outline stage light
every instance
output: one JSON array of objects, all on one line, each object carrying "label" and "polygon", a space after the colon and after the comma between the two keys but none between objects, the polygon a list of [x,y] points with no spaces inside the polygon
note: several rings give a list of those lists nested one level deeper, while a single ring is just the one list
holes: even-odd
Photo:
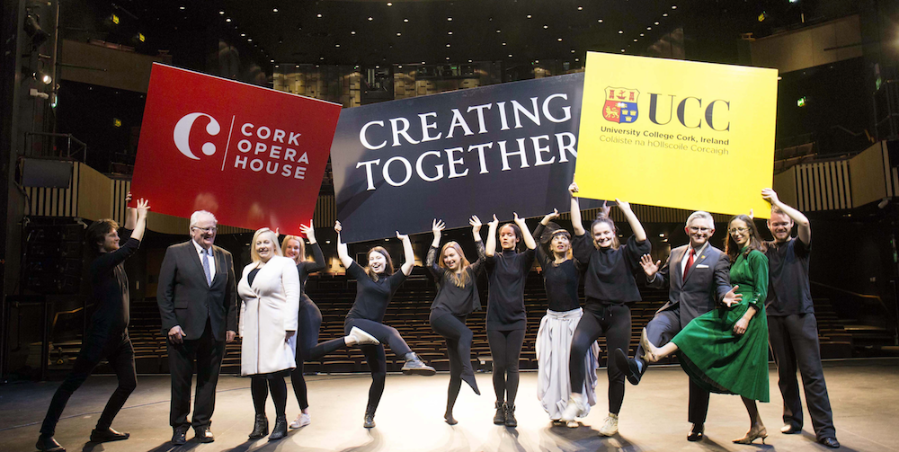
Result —
[{"label": "stage light", "polygon": [[758,22],[762,22],[768,18],[768,17],[767,13],[763,11],[758,17]]},{"label": "stage light", "polygon": [[527,19],[531,19],[532,17],[533,16],[529,14],[525,17],[527,17]]},{"label": "stage light", "polygon": [[146,40],[146,36],[141,33],[137,33],[136,38],[139,42],[145,42]]},{"label": "stage light", "polygon": [[232,19],[230,18],[226,18],[226,20],[224,20],[228,23],[231,23],[232,21]]},{"label": "stage light", "polygon": [[225,13],[225,11],[224,10],[220,10],[219,13],[220,15],[224,15]]},{"label": "stage light", "polygon": [[351,31],[351,35],[355,35],[357,33],[355,31]]},{"label": "stage light", "polygon": [[112,23],[118,25],[120,22],[120,18],[115,14],[111,14],[109,18]]},{"label": "stage light", "polygon": [[452,31],[448,31],[448,35],[452,35],[454,33]]},{"label": "stage light", "polygon": [[45,85],[49,85],[52,81],[52,77],[48,74],[42,73],[41,76],[41,80]]},{"label": "stage light", "polygon": [[272,12],[274,13],[278,13],[279,12],[278,8],[273,8]]},{"label": "stage light", "polygon": [[402,33],[398,32],[397,31],[396,36],[401,36],[401,34]]},{"label": "stage light", "polygon": [[598,23],[603,23],[603,21],[604,20],[600,19],[599,18]]},{"label": "stage light", "polygon": [[113,118],[113,127],[118,128],[119,128],[122,126],[122,122],[121,120],[117,118]]},{"label": "stage light", "polygon": [[803,96],[797,100],[797,107],[805,107],[807,102],[807,97]]}]

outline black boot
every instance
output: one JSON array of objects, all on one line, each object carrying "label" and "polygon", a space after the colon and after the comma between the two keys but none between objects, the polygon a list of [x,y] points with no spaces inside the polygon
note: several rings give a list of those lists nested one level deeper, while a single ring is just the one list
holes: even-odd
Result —
[{"label": "black boot", "polygon": [[269,426],[267,418],[265,414],[256,414],[255,419],[254,426],[252,432],[247,436],[251,439],[256,439],[261,438],[269,434]]},{"label": "black boot", "polygon": [[505,422],[504,403],[496,400],[495,405],[496,411],[493,419],[493,423],[497,425],[503,425]]},{"label": "black boot", "polygon": [[375,410],[369,407],[366,411],[363,426],[368,429],[373,428],[377,425],[374,420]]},{"label": "black boot", "polygon": [[275,423],[271,434],[269,437],[269,441],[279,440],[287,436],[288,425],[286,415],[277,415]]},{"label": "black boot", "polygon": [[409,352],[404,355],[405,361],[402,371],[405,374],[412,374],[426,376],[433,376],[437,371],[432,367],[428,366],[423,362],[419,358],[414,352]]},{"label": "black boot", "polygon": [[517,427],[517,421],[514,414],[515,406],[507,403],[504,406],[504,416],[505,414],[504,425],[507,427]]}]

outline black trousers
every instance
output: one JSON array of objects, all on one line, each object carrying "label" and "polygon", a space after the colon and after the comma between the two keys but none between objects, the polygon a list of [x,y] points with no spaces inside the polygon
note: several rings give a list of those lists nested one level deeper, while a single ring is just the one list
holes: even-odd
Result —
[{"label": "black trousers", "polygon": [[[588,303],[587,307],[576,328],[572,338],[571,351],[569,362],[569,375],[572,391],[576,392],[584,387],[586,376],[586,356],[593,344],[600,336],[605,335],[607,344],[607,353],[619,348],[626,352],[628,348],[631,334],[631,315],[629,307],[623,304],[608,304]],[[616,415],[620,412],[625,392],[625,373],[617,365],[614,360],[609,360],[607,369],[609,383],[608,390],[609,412]]]},{"label": "black trousers", "polygon": [[[167,340],[167,347],[172,383],[170,418],[170,425],[175,428],[186,425],[191,425],[195,428],[208,427],[214,410],[217,384],[225,349],[225,341],[215,341],[208,319],[203,334],[197,340],[184,340],[180,345]],[[191,384],[194,360],[196,361],[197,375],[197,384],[195,396],[195,406],[191,422],[187,420],[191,405]]]},{"label": "black trousers", "polygon": [[471,348],[473,337],[473,333],[465,324],[466,317],[457,317],[448,313],[430,321],[432,328],[446,339],[450,368],[450,380],[448,388],[447,412],[451,412],[460,390],[462,380],[465,379],[473,388],[477,388],[471,361]]},{"label": "black trousers", "polygon": [[91,328],[72,369],[54,395],[40,429],[42,435],[53,436],[60,417],[70,397],[86,380],[103,358],[106,358],[118,378],[118,385],[108,401],[97,423],[97,429],[102,430],[110,427],[115,417],[137,385],[134,358],[134,351],[127,331],[121,334],[110,334],[104,331],[95,331]]},{"label": "black trousers", "polygon": [[411,351],[396,329],[370,320],[353,318],[345,320],[345,333],[348,335],[353,326],[360,328],[378,339],[382,344],[361,346],[360,348],[365,356],[372,378],[372,383],[370,387],[367,408],[367,412],[374,414],[378,406],[385,387],[386,377],[386,355],[383,344],[388,343],[392,351],[399,356],[403,356]]},{"label": "black trousers", "polygon": [[801,375],[807,404],[817,439],[835,437],[832,412],[822,367],[816,319],[814,314],[795,314],[786,316],[768,316],[769,342],[778,370],[778,384],[784,400],[783,419],[785,424],[789,424],[796,428],[801,429],[803,425],[803,414],[796,374],[797,368]]},{"label": "black trousers", "polygon": [[525,329],[519,330],[503,331],[487,330],[487,337],[493,361],[493,383],[497,402],[506,402],[510,405],[514,405],[519,385],[519,361],[525,334]]},{"label": "black trousers", "polygon": [[[681,330],[679,307],[671,310],[664,311],[656,314],[654,318],[647,324],[646,328],[649,341],[659,348],[665,345]],[[707,417],[710,393],[695,384],[691,378],[689,385],[688,422],[696,424],[704,424]],[[644,351],[642,347],[638,346],[636,357],[642,362]],[[643,370],[647,369],[647,364],[643,362]]]},{"label": "black trousers", "polygon": [[[333,349],[320,349],[313,353],[317,345],[322,321],[322,314],[318,307],[307,296],[301,298],[298,316],[298,326],[295,361],[297,366],[290,373],[292,387],[301,410],[307,409],[309,405],[307,388],[304,376],[304,362],[319,358],[345,345],[342,339],[331,341],[332,345],[338,345]],[[313,356],[319,354],[321,356]]]}]

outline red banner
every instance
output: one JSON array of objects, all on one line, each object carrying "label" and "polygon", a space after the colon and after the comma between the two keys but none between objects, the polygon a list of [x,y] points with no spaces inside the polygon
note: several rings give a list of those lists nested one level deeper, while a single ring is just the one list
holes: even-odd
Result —
[{"label": "red banner", "polygon": [[255,229],[262,227],[280,228],[282,233],[299,234],[299,223],[308,224],[313,215],[337,122],[341,109],[340,105],[161,65],[153,64],[131,190],[135,199],[148,198],[154,212],[188,218],[195,210],[207,210],[214,214],[220,224]]}]

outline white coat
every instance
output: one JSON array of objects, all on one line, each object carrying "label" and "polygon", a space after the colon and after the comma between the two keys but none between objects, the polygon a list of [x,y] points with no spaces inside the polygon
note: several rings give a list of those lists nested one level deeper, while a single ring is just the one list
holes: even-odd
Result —
[{"label": "white coat", "polygon": [[239,334],[242,338],[241,357],[241,375],[265,374],[296,367],[294,348],[286,339],[286,331],[297,331],[300,294],[299,278],[295,263],[291,259],[279,256],[274,256],[260,268],[251,286],[247,278],[251,270],[255,269],[259,263],[251,263],[244,268],[238,287],[238,293],[242,300],[239,324]]}]

